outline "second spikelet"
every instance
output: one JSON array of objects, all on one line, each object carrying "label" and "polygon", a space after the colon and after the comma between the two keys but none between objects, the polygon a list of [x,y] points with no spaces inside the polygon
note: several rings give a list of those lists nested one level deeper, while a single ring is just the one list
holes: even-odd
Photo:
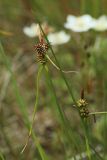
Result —
[{"label": "second spikelet", "polygon": [[82,118],[87,118],[89,115],[89,111],[87,107],[88,104],[85,99],[79,99],[77,102],[77,104],[80,114]]}]

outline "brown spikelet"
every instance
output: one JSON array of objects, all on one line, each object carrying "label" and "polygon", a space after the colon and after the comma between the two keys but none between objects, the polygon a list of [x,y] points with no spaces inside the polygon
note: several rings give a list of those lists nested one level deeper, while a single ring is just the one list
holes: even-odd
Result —
[{"label": "brown spikelet", "polygon": [[47,50],[48,52],[49,47],[50,46],[46,43],[42,41],[40,42],[36,45],[34,47],[37,54],[37,61],[43,64],[47,63],[46,62],[46,57],[45,57]]},{"label": "brown spikelet", "polygon": [[46,54],[47,50],[48,52],[49,46],[47,43],[40,43],[42,42],[38,43],[38,44],[34,46],[35,50],[38,54]]},{"label": "brown spikelet", "polygon": [[87,108],[83,107],[84,108],[80,109],[80,114],[82,118],[87,118],[89,115],[89,110]]},{"label": "brown spikelet", "polygon": [[39,55],[38,52],[36,58],[37,56],[37,62],[41,62],[39,63],[44,64],[46,63],[46,59],[45,55],[40,53]]}]

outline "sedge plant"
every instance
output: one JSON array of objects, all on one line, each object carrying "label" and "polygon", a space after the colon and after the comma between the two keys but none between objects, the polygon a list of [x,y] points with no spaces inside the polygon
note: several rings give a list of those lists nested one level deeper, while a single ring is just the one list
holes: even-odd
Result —
[{"label": "sedge plant", "polygon": [[[40,63],[40,65],[38,71],[36,85],[36,97],[34,109],[33,113],[32,122],[29,121],[25,107],[26,105],[21,96],[17,85],[16,80],[13,73],[11,69],[11,65],[4,52],[2,45],[0,45],[0,47],[1,53],[4,58],[4,62],[6,66],[12,77],[13,86],[15,91],[16,97],[20,107],[21,111],[23,115],[26,126],[28,128],[29,132],[26,142],[26,143],[21,152],[22,154],[26,148],[29,141],[30,136],[32,135],[33,139],[34,137],[35,144],[39,152],[42,159],[43,160],[48,160],[48,158],[40,144],[37,137],[34,132],[33,130],[33,126],[35,121],[35,117],[37,109],[39,97],[39,83],[41,74],[43,70],[45,71],[47,78],[49,81],[50,89],[52,90],[53,94],[53,98],[56,104],[58,112],[61,118],[60,117],[61,122],[65,137],[67,136],[69,140],[70,144],[71,143],[73,142],[75,145],[75,149],[76,147],[78,151],[78,147],[73,138],[70,132],[69,127],[67,124],[67,122],[64,113],[61,108],[58,101],[55,91],[53,83],[51,77],[49,73],[49,69],[47,65],[47,61],[49,61],[60,73],[67,87],[73,101],[78,112],[80,116],[84,132],[85,141],[86,145],[87,155],[89,160],[93,159],[91,157],[89,141],[89,136],[87,132],[87,121],[88,117],[92,115],[103,114],[107,113],[107,112],[90,112],[87,107],[87,103],[85,99],[83,93],[81,96],[81,100],[80,98],[77,102],[73,94],[72,88],[69,85],[64,74],[65,73],[79,73],[76,71],[66,71],[61,69],[59,62],[56,57],[53,50],[51,45],[46,36],[39,22],[39,26],[41,31],[40,39],[39,37],[40,42],[36,45],[35,44],[35,49],[37,54],[37,58]],[[50,49],[55,59],[56,63],[57,64],[54,63],[46,53],[47,53],[48,49]],[[45,38],[46,42],[44,40]]]},{"label": "sedge plant", "polygon": [[[75,97],[74,97],[72,89],[69,85],[66,79],[62,69],[61,68],[59,62],[56,57],[51,45],[50,44],[50,43],[45,34],[42,28],[40,23],[39,22],[39,26],[43,35],[46,40],[46,41],[48,44],[50,48],[52,54],[55,60],[60,72],[63,79],[67,87],[69,92],[70,92],[71,97],[74,103],[77,107],[77,110],[80,116],[84,132],[86,146],[88,159],[90,160],[92,159],[91,157],[91,153],[89,141],[90,137],[89,139],[89,135],[87,131],[87,127],[88,123],[87,122],[87,118],[86,118],[88,114],[88,118],[90,115],[94,115],[95,116],[97,114],[105,114],[107,113],[106,111],[104,112],[89,112],[86,107],[85,112],[85,116],[86,116],[84,119],[84,115],[82,118],[80,110],[78,108],[78,101],[76,101]],[[84,96],[83,96],[80,98],[84,100]]]}]

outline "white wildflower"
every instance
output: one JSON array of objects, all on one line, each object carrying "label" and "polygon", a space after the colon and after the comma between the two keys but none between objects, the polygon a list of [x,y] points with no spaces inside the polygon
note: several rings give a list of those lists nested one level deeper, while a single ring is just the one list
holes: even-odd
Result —
[{"label": "white wildflower", "polygon": [[39,33],[39,28],[38,24],[34,23],[32,23],[31,26],[25,26],[23,29],[24,34],[27,35],[27,36],[32,38],[38,36],[40,32]]},{"label": "white wildflower", "polygon": [[[35,37],[39,37],[40,35],[40,29],[38,24],[34,23],[33,23],[29,26],[25,26],[23,29],[24,34],[31,38]],[[54,31],[54,28],[48,25],[47,22],[43,22],[41,25],[46,35],[51,32]]]},{"label": "white wildflower", "polygon": [[64,25],[64,27],[71,30],[75,32],[85,32],[89,30],[94,27],[95,23],[95,19],[93,18],[89,15],[84,15],[77,17],[72,15],[68,15],[67,17],[67,21]]},{"label": "white wildflower", "polygon": [[48,39],[52,45],[58,45],[66,43],[70,40],[70,35],[64,32],[65,31],[59,31],[61,32],[57,32],[48,34],[47,39],[48,37]]},{"label": "white wildflower", "polygon": [[94,30],[99,31],[103,31],[107,30],[107,16],[103,15],[97,19],[96,20],[95,24],[93,28]]}]

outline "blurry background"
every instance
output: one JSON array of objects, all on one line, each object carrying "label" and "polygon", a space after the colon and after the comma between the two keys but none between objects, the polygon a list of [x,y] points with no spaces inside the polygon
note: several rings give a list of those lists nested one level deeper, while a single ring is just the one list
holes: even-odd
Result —
[{"label": "blurry background", "polygon": [[[73,32],[64,28],[64,24],[66,20],[67,15],[71,14],[77,16],[85,14],[89,14],[95,18],[99,17],[102,15],[107,15],[107,0],[9,0],[0,0],[0,40],[3,46],[6,55],[11,63],[11,67],[13,71],[20,93],[26,103],[25,107],[26,107],[30,120],[33,114],[33,109],[35,101],[35,80],[38,69],[38,65],[36,61],[36,54],[34,50],[34,46],[38,41],[38,37],[31,38],[24,34],[23,29],[24,27],[29,26],[33,23],[37,23],[38,19],[41,23],[47,23],[49,27],[53,28],[54,32],[57,32],[63,30],[71,36],[70,42],[53,46],[56,56],[64,70],[78,70],[81,74],[67,74],[66,77],[70,86],[72,86],[73,93],[77,101],[79,99],[82,88],[85,88],[85,97],[89,104],[89,108],[90,112],[95,111],[107,111],[107,77],[106,73],[107,63],[107,31],[99,32],[91,30],[86,32],[80,33]],[[85,151],[85,144],[82,138],[82,130],[80,124],[80,118],[73,107],[73,103],[65,84],[58,71],[49,63],[49,67],[59,102],[69,121],[72,137],[76,137],[74,142],[79,146],[79,150],[75,149],[74,143],[70,144],[66,140],[66,146],[63,145],[64,138],[61,130],[61,126],[59,121],[59,117],[57,116],[52,98],[52,91],[50,91],[44,73],[42,74],[39,86],[39,99],[38,110],[36,116],[36,121],[34,126],[34,130],[38,136],[41,144],[50,159],[55,160],[53,159],[65,160],[65,151],[69,160],[74,156]],[[0,53],[0,154],[3,155],[5,160],[37,160],[41,159],[39,154],[34,145],[34,141],[31,138],[26,150],[22,156],[20,152],[25,143],[28,132],[25,126],[23,116],[20,109],[20,101],[17,92],[14,88],[12,77],[5,64],[5,60]],[[89,121],[91,130],[91,146],[94,148],[99,147],[98,154],[101,154],[103,160],[107,160],[107,146],[106,142],[107,136],[107,120],[105,115],[96,116],[96,123],[93,122],[93,117],[89,117]],[[93,160],[101,159],[97,154],[93,156]],[[50,57],[54,60],[49,50]]]}]

